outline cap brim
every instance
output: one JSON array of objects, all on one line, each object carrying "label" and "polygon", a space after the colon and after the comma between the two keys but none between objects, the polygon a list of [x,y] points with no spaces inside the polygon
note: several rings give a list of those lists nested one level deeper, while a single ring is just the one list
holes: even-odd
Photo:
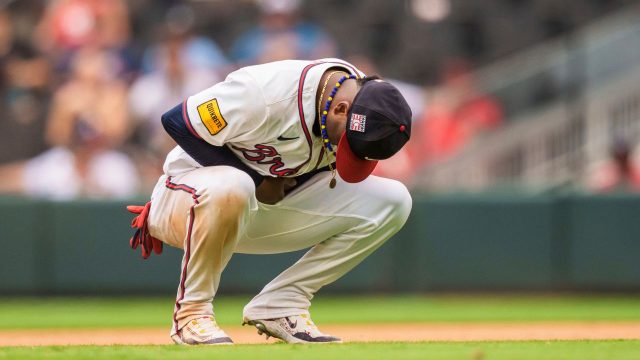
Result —
[{"label": "cap brim", "polygon": [[357,183],[366,179],[374,170],[378,162],[379,161],[361,159],[353,153],[348,143],[345,132],[341,137],[338,146],[336,158],[336,166],[338,173],[343,180],[349,183]]}]

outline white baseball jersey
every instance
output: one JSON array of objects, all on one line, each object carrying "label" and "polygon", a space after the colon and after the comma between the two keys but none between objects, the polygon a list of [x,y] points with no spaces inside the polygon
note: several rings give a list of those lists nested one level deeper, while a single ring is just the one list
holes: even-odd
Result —
[{"label": "white baseball jersey", "polygon": [[[337,67],[360,77],[365,75],[351,64],[339,59],[324,59],[315,61],[287,60],[242,68],[230,74],[224,81],[188,98],[183,105],[183,117],[192,134],[215,146],[227,145],[244,163],[264,176],[290,177],[300,175],[326,165],[330,162],[324,155],[322,139],[313,135],[312,130],[317,113],[316,94],[321,77],[328,68]],[[202,167],[179,146],[168,154],[163,171],[171,176]],[[329,83],[327,91],[331,91],[332,87]]]}]

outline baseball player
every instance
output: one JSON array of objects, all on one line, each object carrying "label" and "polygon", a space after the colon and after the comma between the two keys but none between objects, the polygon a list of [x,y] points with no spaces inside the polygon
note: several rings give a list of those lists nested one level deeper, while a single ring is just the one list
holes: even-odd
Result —
[{"label": "baseball player", "polygon": [[273,254],[309,248],[304,256],[270,282],[243,309],[244,324],[255,326],[260,334],[276,337],[288,343],[340,342],[339,338],[322,333],[312,321],[308,310],[314,294],[323,286],[340,278],[380,246],[403,226],[411,210],[411,198],[405,186],[397,181],[370,175],[378,160],[389,158],[410,139],[411,112],[405,100],[395,87],[375,77],[366,77],[352,65],[337,58],[313,61],[289,60],[242,68],[228,75],[226,80],[190,97],[162,116],[162,124],[178,145],[168,155],[160,178],[147,205],[128,209],[138,215],[131,226],[138,228],[130,244],[134,248],[141,244],[145,259],[152,252],[160,253],[164,243],[184,250],[170,338],[178,344],[231,344],[232,340],[216,323],[212,304],[223,270],[234,253]]}]

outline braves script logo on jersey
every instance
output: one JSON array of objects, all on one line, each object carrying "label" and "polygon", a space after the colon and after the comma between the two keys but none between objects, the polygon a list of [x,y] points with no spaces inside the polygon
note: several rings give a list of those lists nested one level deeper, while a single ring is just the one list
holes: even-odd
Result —
[{"label": "braves script logo on jersey", "polygon": [[254,149],[249,149],[232,146],[234,149],[242,152],[245,159],[261,164],[271,164],[269,171],[272,175],[279,176],[287,176],[295,174],[296,170],[283,168],[285,166],[280,155],[274,147],[266,145],[256,144]]},{"label": "braves script logo on jersey", "polygon": [[366,119],[366,115],[357,114],[353,113],[351,117],[350,128],[351,131],[365,132]]},{"label": "braves script logo on jersey", "polygon": [[226,121],[222,115],[219,108],[218,104],[217,99],[213,99],[197,106],[197,110],[203,123],[211,135],[215,135],[228,125],[227,124]]}]

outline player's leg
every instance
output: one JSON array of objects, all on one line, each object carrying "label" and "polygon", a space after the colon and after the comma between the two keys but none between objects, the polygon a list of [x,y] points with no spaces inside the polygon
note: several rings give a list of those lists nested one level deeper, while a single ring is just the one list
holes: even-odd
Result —
[{"label": "player's leg", "polygon": [[253,180],[245,173],[230,167],[218,166],[200,168],[175,177],[163,177],[154,190],[149,218],[149,226],[150,234],[170,245],[184,249],[179,287],[173,316],[172,337],[178,343],[208,343],[231,342],[218,327],[213,319],[212,301],[218,288],[221,274],[233,253],[240,233],[244,231],[252,212],[256,210]]},{"label": "player's leg", "polygon": [[[328,189],[328,173],[318,175],[288,196],[277,206],[262,205],[238,244],[236,251],[248,253],[267,253],[291,251],[313,246],[301,259],[269,283],[244,309],[244,317],[255,325],[259,323],[254,320],[275,319],[271,330],[282,331],[279,337],[287,337],[286,341],[333,341],[316,332],[318,339],[309,339],[303,332],[298,332],[298,339],[293,336],[296,332],[292,327],[308,320],[310,300],[321,287],[338,279],[368,256],[404,225],[411,209],[411,198],[405,186],[396,181],[373,176],[358,185],[339,182],[335,189]],[[271,326],[263,321],[261,326]],[[311,333],[318,329],[312,326]]]}]

